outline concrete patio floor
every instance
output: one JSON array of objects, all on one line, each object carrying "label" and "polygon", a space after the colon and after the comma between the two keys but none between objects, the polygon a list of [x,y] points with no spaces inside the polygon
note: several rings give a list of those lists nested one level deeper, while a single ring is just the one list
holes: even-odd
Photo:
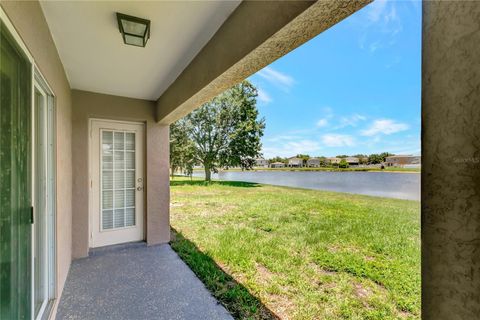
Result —
[{"label": "concrete patio floor", "polygon": [[223,306],[219,304],[189,268],[167,244],[149,247],[142,243],[138,243],[94,250],[89,257],[73,261],[61,299],[56,319],[113,319],[117,320],[126,319],[207,319],[211,320],[220,319],[233,319]]}]

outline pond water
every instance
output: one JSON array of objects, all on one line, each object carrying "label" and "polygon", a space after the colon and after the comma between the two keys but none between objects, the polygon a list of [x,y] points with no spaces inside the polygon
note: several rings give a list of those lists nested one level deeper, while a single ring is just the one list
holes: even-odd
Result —
[{"label": "pond water", "polygon": [[[361,194],[367,195],[412,200],[420,200],[420,173],[414,173],[371,172],[337,172],[315,171],[224,171],[212,175],[212,179],[216,179],[228,181],[241,181],[302,188]],[[194,172],[193,176],[204,177],[204,172]]]}]

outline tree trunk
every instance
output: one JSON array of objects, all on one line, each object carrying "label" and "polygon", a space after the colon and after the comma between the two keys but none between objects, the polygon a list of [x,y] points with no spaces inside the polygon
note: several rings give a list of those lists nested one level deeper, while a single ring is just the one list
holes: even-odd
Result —
[{"label": "tree trunk", "polygon": [[204,168],[205,172],[205,181],[206,181],[210,182],[211,180],[211,170],[209,166],[205,166]]}]

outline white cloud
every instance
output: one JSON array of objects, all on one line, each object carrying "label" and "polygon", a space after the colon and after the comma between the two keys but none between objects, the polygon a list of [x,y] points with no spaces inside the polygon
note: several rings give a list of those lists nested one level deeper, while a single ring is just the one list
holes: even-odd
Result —
[{"label": "white cloud", "polygon": [[325,127],[329,125],[329,122],[334,116],[332,108],[328,106],[321,108],[322,113],[323,117],[319,119],[316,123],[316,127],[318,128],[322,128]]},{"label": "white cloud", "polygon": [[380,134],[390,135],[391,134],[407,130],[409,127],[407,124],[394,121],[390,119],[381,119],[373,121],[369,128],[361,131],[362,136],[374,136]]},{"label": "white cloud", "polygon": [[339,134],[326,134],[321,137],[321,139],[323,144],[328,147],[335,147],[352,146],[356,143],[353,137],[349,135]]},{"label": "white cloud", "polygon": [[370,5],[368,7],[369,10],[367,15],[369,24],[373,24],[378,23],[382,24],[382,27],[386,27],[390,23],[394,23],[394,24],[398,23],[400,19],[397,14],[395,1],[380,0],[376,0]]},{"label": "white cloud", "polygon": [[365,121],[367,118],[365,116],[357,114],[351,114],[353,115],[341,117],[340,120],[340,124],[335,128],[342,128],[350,126],[354,127],[357,126],[358,122],[363,121]]},{"label": "white cloud", "polygon": [[257,74],[261,77],[285,91],[289,91],[288,90],[294,83],[295,82],[293,78],[272,68],[268,66],[258,72]]},{"label": "white cloud", "polygon": [[267,146],[263,148],[262,152],[266,158],[271,158],[276,156],[285,157],[289,157],[294,156],[298,154],[314,154],[321,149],[321,145],[316,141],[305,139],[304,140],[292,141],[286,141],[283,143],[279,143],[274,147],[269,147]]},{"label": "white cloud", "polygon": [[273,101],[273,100],[269,94],[264,90],[260,88],[258,88],[257,93],[258,93],[258,97],[257,97],[259,101],[264,102],[262,103],[267,104]]},{"label": "white cloud", "polygon": [[274,142],[280,142],[285,141],[296,140],[301,139],[301,137],[297,135],[287,134],[285,135],[281,135],[275,136],[268,138],[265,139],[265,141]]},{"label": "white cloud", "polygon": [[334,126],[333,129],[339,129],[347,127],[355,127],[357,126],[359,122],[364,121],[368,118],[364,116],[356,113],[347,116],[343,116],[339,118],[335,117],[334,116],[333,112],[329,109],[326,116],[322,118],[317,121],[316,126],[317,128],[321,128],[325,127],[329,125],[333,118],[338,119],[338,125]]},{"label": "white cloud", "polygon": [[390,8],[390,12],[389,12],[384,15],[384,19],[386,23],[391,22],[389,21],[394,21],[398,19],[396,12],[396,10],[395,6],[392,5]]},{"label": "white cloud", "polygon": [[[359,45],[361,49],[368,49],[373,55],[377,50],[392,46],[396,43],[394,38],[403,28],[402,22],[400,17],[397,13],[396,5],[395,1],[379,0],[375,1],[367,7],[367,15],[366,20],[362,27],[363,31],[359,36]],[[382,34],[378,34],[379,31]]]},{"label": "white cloud", "polygon": [[376,41],[372,43],[369,46],[369,50],[372,54],[373,53],[378,49],[383,47],[382,42],[380,41]]},{"label": "white cloud", "polygon": [[324,112],[329,117],[333,116],[333,109],[331,107],[327,106],[326,106],[322,108],[322,112]]},{"label": "white cloud", "polygon": [[389,69],[397,65],[401,62],[401,57],[397,56],[393,59],[393,60],[385,65],[386,68]]},{"label": "white cloud", "polygon": [[328,125],[328,119],[324,118],[320,119],[319,119],[316,124],[317,127],[319,128],[324,127]]},{"label": "white cloud", "polygon": [[368,19],[372,22],[377,22],[384,13],[384,12],[386,8],[387,1],[385,0],[377,0],[372,3],[372,4],[367,7],[369,8],[368,15]]}]

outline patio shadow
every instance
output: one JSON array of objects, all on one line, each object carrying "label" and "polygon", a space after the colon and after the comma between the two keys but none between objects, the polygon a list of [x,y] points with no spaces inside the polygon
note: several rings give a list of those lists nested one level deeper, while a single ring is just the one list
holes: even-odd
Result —
[{"label": "patio shadow", "polygon": [[217,185],[221,185],[233,187],[240,187],[245,188],[260,187],[261,185],[257,183],[246,182],[240,181],[212,181],[208,182],[203,180],[178,180],[172,179],[174,180],[170,180],[170,186],[200,186]]},{"label": "patio shadow", "polygon": [[238,282],[221,268],[210,256],[204,253],[192,242],[183,236],[183,234],[172,228],[172,238],[170,245],[203,283],[216,299],[229,311],[235,319],[281,319],[276,314],[267,307],[256,297],[250,293],[248,289]]}]

